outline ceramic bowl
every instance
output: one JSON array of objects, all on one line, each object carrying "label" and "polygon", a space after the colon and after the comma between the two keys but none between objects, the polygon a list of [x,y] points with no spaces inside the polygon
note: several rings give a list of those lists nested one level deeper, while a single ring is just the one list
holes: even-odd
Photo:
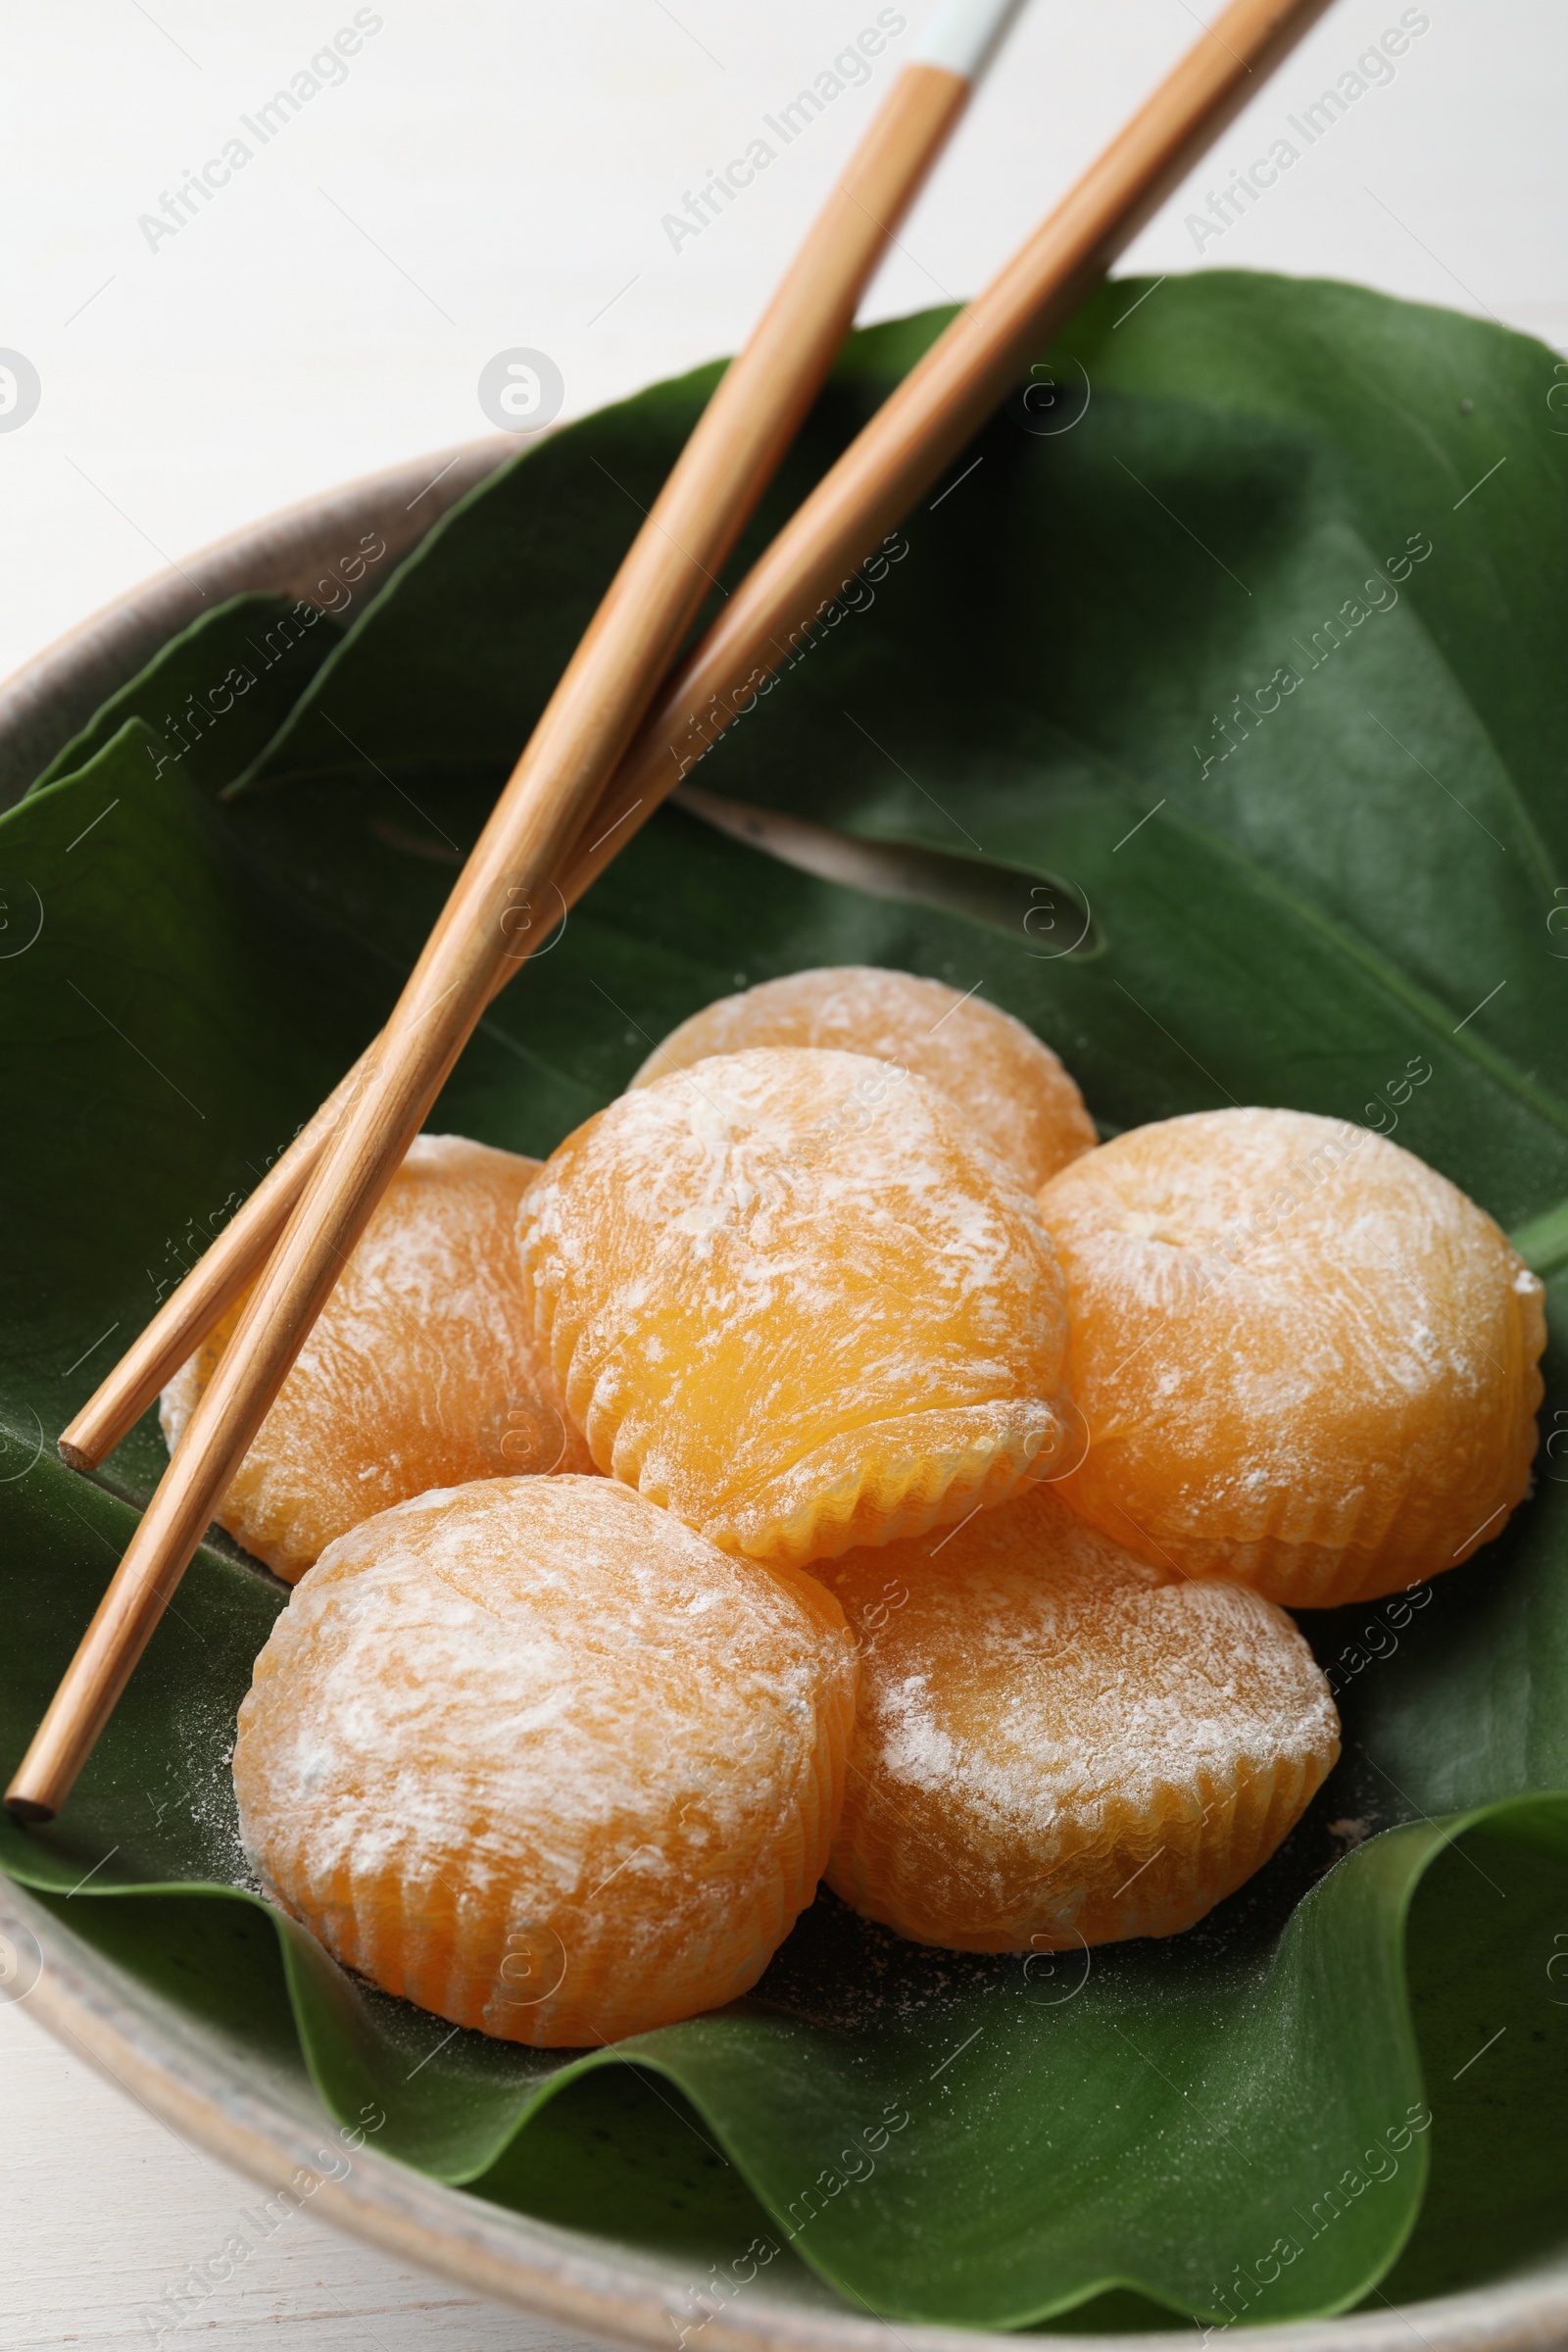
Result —
[{"label": "ceramic bowl", "polygon": [[[106,699],[201,612],[244,590],[276,591],[308,599],[331,555],[367,530],[379,530],[394,558],[407,554],[454,502],[514,452],[515,442],[496,438],[362,480],[240,533],[87,620],[0,688],[0,807],[9,806]],[[22,1889],[0,1878],[0,1936],[9,1940],[31,2015],[188,2139],[275,2190],[299,2171],[338,2170],[333,2121],[299,2078],[269,2075],[254,2052],[142,1984]],[[672,2351],[692,2317],[692,2262],[539,2222],[413,2172],[365,2145],[343,2179],[321,2179],[311,2211],[475,2292],[510,2302],[571,2333]],[[798,2266],[785,2284],[761,2278],[703,2327],[704,2352],[994,2352],[999,2341],[1055,2352],[1194,2352],[1193,2325],[1116,2338],[1064,2331],[1012,2334],[883,2323],[855,2311]],[[1277,2352],[1560,2352],[1568,2343],[1568,2262],[1480,2289],[1422,2303],[1267,2330]]]}]

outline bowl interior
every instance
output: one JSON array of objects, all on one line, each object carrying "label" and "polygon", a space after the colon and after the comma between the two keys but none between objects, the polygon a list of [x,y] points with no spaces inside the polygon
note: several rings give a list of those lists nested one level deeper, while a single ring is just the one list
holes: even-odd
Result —
[{"label": "bowl interior", "polygon": [[[55,1905],[9,1886],[3,1892],[13,1943],[43,1956],[29,1998],[37,2015],[192,2138],[272,2187],[309,2175],[317,2210],[405,2255],[577,2330],[632,2342],[681,2345],[700,2330],[714,2345],[795,2344],[852,2352],[888,2332],[885,2323],[856,2312],[792,2257],[724,2297],[712,2292],[709,2271],[733,2249],[697,2241],[681,2256],[536,2221],[390,2162],[367,2142],[340,2174],[340,2133],[286,2034],[262,2052],[116,1958],[103,1941],[77,1936]],[[443,511],[510,455],[512,444],[490,442],[364,482],[240,536],[191,564],[176,584],[154,583],[89,622],[11,681],[0,700],[0,804],[15,798],[106,699],[200,609],[248,588],[275,589],[330,607],[329,566],[344,541],[377,530],[394,556],[412,547]],[[1406,2346],[1412,2329],[1435,2352],[1485,2341],[1503,2349],[1568,2341],[1568,2261],[1533,2277],[1417,2306],[1283,2328],[1293,2345]],[[990,2339],[966,2330],[900,2326],[899,2341],[952,2351]],[[1172,2326],[1137,2337],[1152,2347],[1191,2343],[1190,2328]],[[1091,2345],[1099,2336],[1067,2327],[1038,2331],[1043,2342]]]}]

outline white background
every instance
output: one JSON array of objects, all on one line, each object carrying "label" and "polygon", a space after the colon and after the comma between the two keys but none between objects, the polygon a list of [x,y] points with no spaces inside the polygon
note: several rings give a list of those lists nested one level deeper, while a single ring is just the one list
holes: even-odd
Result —
[{"label": "white background", "polygon": [[[917,32],[927,0],[902,0],[911,28],[704,233],[673,250],[662,220],[876,18],[878,0],[380,0],[363,52],[181,229],[151,248],[137,220],[239,130],[355,15],[352,0],[274,0],[244,9],[208,0],[0,0],[5,223],[0,342],[32,360],[44,387],[36,416],[0,439],[0,676],[106,601],[227,530],[361,473],[488,432],[474,390],[483,362],[509,345],[544,349],[564,371],[568,416],[734,347]],[[1183,218],[1399,19],[1401,0],[1342,0],[1126,258],[1125,271],[1174,272],[1208,264],[1354,278],[1397,294],[1484,314],[1568,349],[1568,201],[1562,168],[1568,13],[1561,0],[1424,0],[1431,28],[1254,209],[1199,256]],[[16,2009],[0,2009],[0,2346],[139,2346],[135,2311],[223,2241],[251,2187],[183,2146]],[[1187,0],[1032,0],[864,307],[876,318],[975,292],[1200,29]],[[526,2322],[412,2276],[301,2215],[200,2315],[203,2339],[227,2346],[507,2348],[536,2339]]]},{"label": "white background", "polygon": [[[490,431],[474,394],[479,368],[502,347],[536,346],[558,361],[570,415],[733,347],[915,35],[930,0],[902,0],[911,28],[704,233],[673,250],[661,220],[876,17],[876,0],[674,0],[378,2],[382,24],[357,58],[179,231],[150,248],[137,220],[239,131],[353,14],[352,0],[270,0],[261,8],[132,0],[4,1],[5,305],[0,343],[24,351],[43,378],[38,414],[1,437],[0,677],[104,601],[230,528],[372,468]],[[1429,0],[1430,31],[1241,221],[1204,249],[1203,262],[1353,277],[1404,295],[1490,313],[1551,341],[1568,338],[1561,150],[1568,14],[1555,0]],[[976,290],[1199,30],[1186,0],[1033,0],[868,298],[867,315],[886,316]],[[1216,166],[1245,164],[1398,17],[1400,0],[1343,0],[1219,146]],[[1182,217],[1221,178],[1216,169],[1144,233],[1123,268],[1174,272],[1200,262]]]}]

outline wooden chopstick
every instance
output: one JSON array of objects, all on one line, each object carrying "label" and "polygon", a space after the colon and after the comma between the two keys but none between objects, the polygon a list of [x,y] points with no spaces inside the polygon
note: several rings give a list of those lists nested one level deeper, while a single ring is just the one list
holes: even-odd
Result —
[{"label": "wooden chopstick", "polygon": [[742,710],[754,707],[758,689],[791,654],[791,638],[842,585],[852,567],[938,477],[1162,202],[1332,0],[1234,0],[983,294],[954,319],[780,531],[655,703],[626,757],[585,825],[560,886],[569,907]]},{"label": "wooden chopstick", "polygon": [[47,1819],[57,1812],[349,1251],[484,1006],[531,942],[515,937],[514,909],[528,925],[555,872],[568,900],[588,885],[617,848],[787,650],[789,632],[941,471],[1019,373],[1031,352],[1100,278],[1129,239],[1325,7],[1328,0],[1235,0],[984,295],[948,329],[780,533],[647,720],[609,789],[596,794],[592,758],[611,738],[579,711],[584,666],[596,649],[621,674],[629,658],[603,607],[478,843],[393,1015],[349,1086],[302,1197],[6,1797],[21,1818]]},{"label": "wooden chopstick", "polygon": [[[937,402],[936,370],[959,372],[964,356],[983,370],[990,348],[970,341],[999,289],[1017,276],[1046,286],[1022,340],[1032,347],[1076,303],[1277,61],[1320,12],[1308,7],[1232,11],[1216,23],[1208,43],[1240,52],[1233,88],[1215,92],[1200,68],[1218,62],[1213,48],[1202,42],[1102,155],[991,291],[956,320],[899,394],[906,434]],[[585,826],[567,871],[555,880],[569,907],[734,714],[735,697],[751,689],[753,671],[769,674],[815,603],[798,584],[799,549],[821,524],[821,505],[837,467],[739,590],[720,620],[667,684],[640,736]],[[272,1250],[363,1066],[363,1056],[63,1432],[58,1450],[74,1468],[91,1469],[106,1457],[244,1288]],[[944,39],[926,42],[957,71],[972,72],[985,36],[955,22],[966,12],[949,9]],[[858,547],[823,553],[817,570],[831,581],[839,562],[854,562],[877,534],[867,526]],[[1159,116],[1178,75],[1193,79],[1174,118]],[[840,465],[865,462],[859,442]]]},{"label": "wooden chopstick", "polygon": [[92,1467],[147,1405],[171,1372],[273,1251],[222,1360],[233,1376],[209,1387],[6,1796],[20,1819],[51,1819],[68,1792],[207,1523],[364,1225],[484,1005],[539,938],[532,911],[623,752],[691,621],[825,377],[873,270],[961,111],[976,74],[1020,0],[948,0],[839,180],[744,350],[725,372],[540,719],[383,1032],[61,1442],[68,1462]]},{"label": "wooden chopstick", "polygon": [[[719,507],[707,516],[689,567],[658,620],[668,660],[820,388],[870,276],[959,116],[989,53],[1021,0],[948,0],[926,30],[916,57],[905,68],[740,357],[728,368],[640,537],[685,525],[680,489],[713,476]],[[105,1459],[252,1279],[276,1244],[344,1104],[378,1048],[377,1039],[302,1131],[61,1434],[58,1452],[73,1467],[89,1471]],[[643,706],[659,685],[663,660],[645,673]],[[621,585],[618,577],[592,627],[600,629]],[[498,978],[497,989],[520,966],[520,954]]]}]

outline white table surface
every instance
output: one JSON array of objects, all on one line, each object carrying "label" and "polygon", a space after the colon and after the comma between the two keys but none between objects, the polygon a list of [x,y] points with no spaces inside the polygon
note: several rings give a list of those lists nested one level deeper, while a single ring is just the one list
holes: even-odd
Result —
[{"label": "white table surface", "polygon": [[[508,346],[543,349],[563,370],[568,416],[734,347],[926,14],[930,0],[900,0],[909,22],[866,86],[847,92],[703,235],[673,246],[662,220],[877,16],[877,0],[679,1],[378,0],[361,53],[264,148],[239,127],[356,16],[352,0],[274,0],[245,11],[209,0],[3,0],[6,247],[0,342],[31,360],[43,384],[36,415],[0,438],[0,675],[103,603],[226,531],[346,479],[487,431],[474,387],[484,361]],[[1339,276],[1489,316],[1568,350],[1568,190],[1562,166],[1568,14],[1561,0],[1423,0],[1430,28],[1243,220],[1198,252],[1185,217],[1400,18],[1402,0],[1342,0],[1126,258],[1126,272],[1235,266]],[[197,2154],[39,2029],[24,2006],[0,2007],[0,2347],[127,2352],[150,2341],[136,2315],[226,2236],[254,2189]],[[1033,0],[869,296],[864,316],[884,317],[976,290],[1199,29],[1188,0]],[[467,2297],[299,2215],[200,2314],[199,2332],[217,2345],[488,2351],[558,2341],[522,2316]],[[138,219],[238,132],[257,151],[195,220],[152,245]]]}]

